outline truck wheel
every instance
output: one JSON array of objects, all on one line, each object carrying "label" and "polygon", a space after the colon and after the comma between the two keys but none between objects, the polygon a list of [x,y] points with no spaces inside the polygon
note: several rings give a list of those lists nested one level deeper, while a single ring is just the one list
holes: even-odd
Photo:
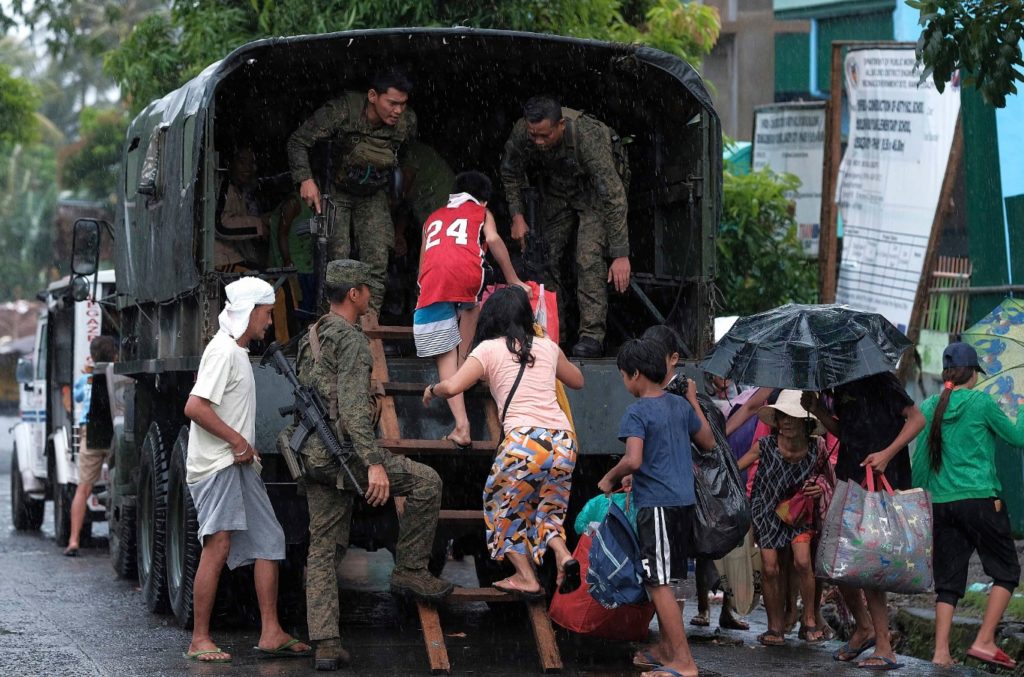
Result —
[{"label": "truck wheel", "polygon": [[171,450],[168,473],[167,496],[167,530],[166,547],[167,585],[170,605],[179,626],[191,630],[193,622],[193,583],[201,551],[197,536],[198,526],[196,509],[186,483],[186,459],[188,443],[188,427],[183,426]]},{"label": "truck wheel", "polygon": [[40,529],[43,522],[45,502],[41,500],[31,498],[24,490],[18,459],[17,446],[13,450],[11,466],[11,500],[12,516],[15,528],[20,531],[36,531]]},{"label": "truck wheel", "polygon": [[111,563],[118,577],[128,579],[133,579],[137,576],[136,561],[136,506],[128,505],[118,489],[117,479],[112,474],[110,485],[110,503],[108,507],[109,525],[109,542]]},{"label": "truck wheel", "polygon": [[[68,483],[55,485],[53,493],[54,497],[54,530],[57,545],[62,548],[67,546],[70,536],[70,509],[77,485]],[[85,540],[80,537],[80,541]]]},{"label": "truck wheel", "polygon": [[167,613],[169,609],[165,553],[168,459],[164,435],[157,423],[152,423],[144,441],[139,466],[139,480],[137,504],[137,567],[140,586],[147,608],[153,613]]}]

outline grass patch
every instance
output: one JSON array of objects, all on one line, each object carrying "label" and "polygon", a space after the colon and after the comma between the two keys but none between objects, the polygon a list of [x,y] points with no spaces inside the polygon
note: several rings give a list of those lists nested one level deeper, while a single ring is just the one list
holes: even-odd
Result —
[{"label": "grass patch", "polygon": [[[982,618],[988,599],[988,592],[974,592],[968,591],[957,607],[957,612],[968,616]],[[1013,596],[1003,617],[1004,621],[1024,622],[1024,597]],[[1019,586],[1014,592],[1024,594],[1024,587]]]}]

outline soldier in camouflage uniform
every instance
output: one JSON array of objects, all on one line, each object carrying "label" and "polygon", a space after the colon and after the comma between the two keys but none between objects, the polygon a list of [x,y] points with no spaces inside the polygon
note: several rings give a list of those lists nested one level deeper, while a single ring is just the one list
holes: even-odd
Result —
[{"label": "soldier in camouflage uniform", "polygon": [[320,191],[310,167],[310,150],[317,141],[332,138],[332,198],[337,206],[337,219],[328,243],[327,260],[344,259],[351,257],[350,231],[354,230],[360,258],[371,267],[371,311],[378,314],[383,300],[389,251],[394,246],[394,231],[385,187],[398,164],[398,153],[402,145],[416,136],[417,124],[415,113],[406,106],[412,85],[406,76],[395,71],[375,76],[368,93],[350,91],[322,106],[293,133],[286,144],[292,177],[300,186],[300,195],[316,212],[320,212]]},{"label": "soldier in camouflage uniform", "polygon": [[571,353],[579,357],[597,357],[602,355],[608,303],[607,282],[621,293],[629,286],[630,271],[626,193],[613,153],[611,129],[597,119],[562,106],[550,97],[534,97],[524,104],[524,117],[517,121],[506,143],[501,168],[501,174],[512,220],[512,237],[522,244],[531,224],[525,222],[523,190],[529,186],[529,175],[535,176],[542,194],[541,219],[546,244],[547,286],[558,293],[560,318],[564,324],[567,300],[564,296],[561,261],[565,248],[575,232],[576,236],[577,299],[580,316],[579,338]]},{"label": "soldier in camouflage uniform", "polygon": [[[377,447],[374,434],[377,406],[370,376],[373,362],[368,341],[359,324],[359,318],[368,311],[373,273],[367,263],[351,260],[338,260],[328,263],[326,274],[326,292],[332,307],[299,343],[297,366],[300,382],[315,387],[328,406],[338,440],[352,445],[358,460],[350,461],[350,468],[361,486],[367,487],[365,498],[372,507],[385,504],[390,496],[406,496],[406,505],[400,524],[395,564],[390,583],[392,592],[430,600],[440,600],[452,591],[453,585],[428,573],[427,565],[440,510],[442,481],[434,469]],[[311,639],[317,640],[316,669],[333,670],[349,659],[340,642],[338,584],[335,567],[347,548],[353,503],[356,497],[351,482],[317,437],[311,436],[303,446],[310,535],[306,585],[308,625]]]}]

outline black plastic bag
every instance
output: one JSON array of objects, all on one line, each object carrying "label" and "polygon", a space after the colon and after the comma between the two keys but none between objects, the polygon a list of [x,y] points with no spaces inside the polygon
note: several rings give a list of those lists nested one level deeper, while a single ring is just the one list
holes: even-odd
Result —
[{"label": "black plastic bag", "polygon": [[691,537],[691,553],[696,557],[719,559],[742,544],[751,524],[751,514],[749,504],[740,474],[725,434],[725,418],[711,399],[699,393],[698,400],[714,434],[716,445],[706,453],[693,444],[692,451],[696,502]]}]

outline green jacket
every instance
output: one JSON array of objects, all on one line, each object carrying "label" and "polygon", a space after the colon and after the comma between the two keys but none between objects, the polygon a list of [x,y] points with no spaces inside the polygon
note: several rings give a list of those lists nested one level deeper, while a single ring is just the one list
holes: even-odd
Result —
[{"label": "green jacket", "polygon": [[1015,426],[992,398],[984,392],[962,389],[953,391],[942,421],[942,462],[938,472],[933,472],[928,443],[928,436],[939,395],[929,397],[920,407],[927,423],[917,438],[912,460],[913,485],[930,491],[933,503],[944,503],[967,499],[987,498],[1000,495],[1002,489],[995,468],[995,440],[997,436],[1016,448],[1024,445],[1024,416],[1019,416]]}]

